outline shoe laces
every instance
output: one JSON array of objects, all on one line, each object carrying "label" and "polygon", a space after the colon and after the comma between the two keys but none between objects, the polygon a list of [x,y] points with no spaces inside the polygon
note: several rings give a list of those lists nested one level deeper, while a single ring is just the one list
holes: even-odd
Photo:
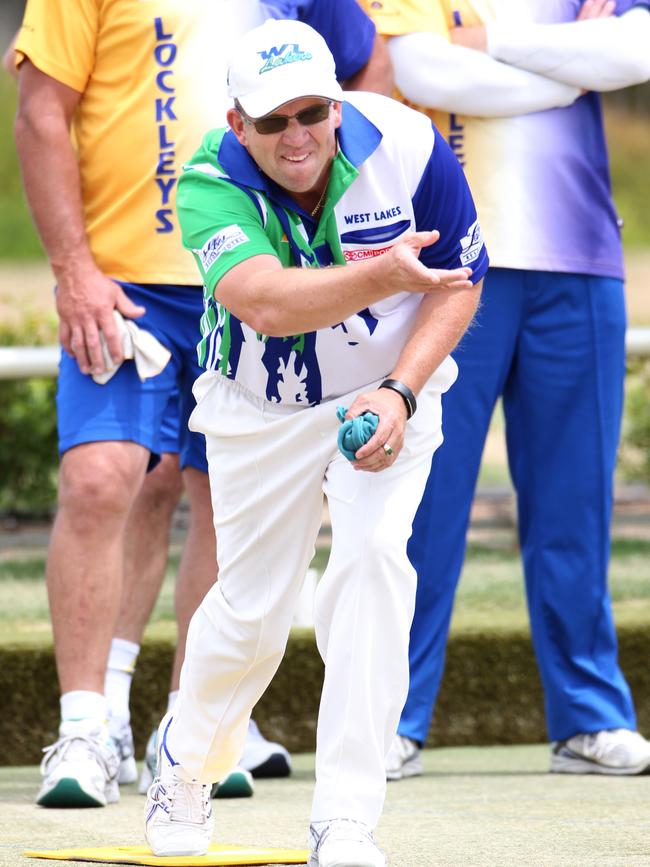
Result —
[{"label": "shoe laces", "polygon": [[[375,843],[371,831],[364,823],[351,819],[338,819],[325,823],[318,823],[310,826],[310,833],[313,839],[312,844],[312,848],[317,852],[330,836],[338,841],[347,842],[370,842],[374,847]],[[320,830],[318,829],[321,824],[326,826]]]},{"label": "shoe laces", "polygon": [[54,743],[42,749],[44,754],[40,767],[42,775],[46,774],[51,763],[55,761],[60,762],[72,754],[72,758],[76,755],[82,758],[90,758],[98,764],[108,779],[116,774],[117,754],[109,748],[103,749],[96,736],[91,733],[85,734],[75,733],[62,736]]},{"label": "shoe laces", "polygon": [[210,793],[210,786],[197,783],[188,783],[175,777],[163,782],[157,778],[152,784],[147,795],[154,806],[159,806],[168,814],[171,821],[201,825],[205,823],[211,814]]}]

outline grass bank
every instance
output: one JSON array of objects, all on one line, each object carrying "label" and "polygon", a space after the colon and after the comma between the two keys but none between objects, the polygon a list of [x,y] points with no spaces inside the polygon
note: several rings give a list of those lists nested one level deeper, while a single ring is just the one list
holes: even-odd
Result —
[{"label": "grass bank", "polygon": [[[528,624],[519,554],[514,542],[507,538],[497,546],[485,543],[469,545],[466,562],[456,599],[453,628],[456,634],[508,631],[527,632]],[[44,582],[44,555],[27,552],[21,555],[0,556],[0,644],[49,645],[51,641],[47,597]],[[610,585],[616,622],[621,627],[647,626],[650,634],[650,583],[647,579],[647,570],[650,559],[650,539],[622,538],[613,541],[610,575]],[[163,589],[146,632],[147,640],[173,640],[175,633],[173,606],[174,580],[178,563],[178,553],[171,556]],[[327,548],[317,551],[313,565],[319,572],[323,571],[328,555]]]}]

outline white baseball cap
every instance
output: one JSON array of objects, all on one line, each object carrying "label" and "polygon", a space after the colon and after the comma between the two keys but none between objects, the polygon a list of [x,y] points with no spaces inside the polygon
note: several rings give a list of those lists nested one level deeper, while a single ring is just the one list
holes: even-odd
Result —
[{"label": "white baseball cap", "polygon": [[325,41],[319,33],[303,22],[292,20],[268,19],[265,23],[247,32],[234,47],[228,70],[228,91],[230,96],[238,101],[248,116],[258,119],[294,99],[310,96],[326,98],[339,102],[343,100],[343,92],[336,78],[334,59]]}]

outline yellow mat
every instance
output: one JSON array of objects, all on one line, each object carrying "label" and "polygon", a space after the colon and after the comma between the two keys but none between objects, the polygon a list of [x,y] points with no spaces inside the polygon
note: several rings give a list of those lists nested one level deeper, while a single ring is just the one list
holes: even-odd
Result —
[{"label": "yellow mat", "polygon": [[212,844],[205,856],[182,856],[156,857],[147,846],[119,847],[109,847],[50,850],[28,850],[23,853],[29,857],[56,860],[87,861],[92,862],[146,865],[153,867],[232,867],[232,865],[245,865],[306,864],[309,852],[305,850],[248,847],[218,844]]}]

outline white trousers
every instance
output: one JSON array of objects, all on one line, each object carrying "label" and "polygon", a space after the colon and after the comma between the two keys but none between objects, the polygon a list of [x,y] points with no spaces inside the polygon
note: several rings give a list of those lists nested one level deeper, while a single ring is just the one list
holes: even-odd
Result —
[{"label": "white trousers", "polygon": [[206,784],[223,778],[242,756],[249,716],[280,664],[288,638],[295,604],[313,554],[322,516],[323,494],[327,495],[332,525],[332,545],[329,563],[317,589],[315,604],[316,643],[326,666],[317,730],[316,782],[311,821],[348,817],[375,827],[382,809],[386,786],[384,760],[397,726],[408,688],[408,639],[414,607],[416,577],[405,552],[412,521],[424,489],[432,454],[442,440],[440,394],[449,386],[449,369],[440,369],[420,396],[416,415],[408,422],[404,448],[391,468],[379,473],[357,472],[338,451],[336,405],[350,406],[357,392],[311,408],[283,407],[263,401],[217,373],[204,373],[195,386],[198,402],[189,426],[206,434],[219,563],[219,579],[206,596],[191,621],[174,720],[167,737],[170,752],[186,774]]}]

